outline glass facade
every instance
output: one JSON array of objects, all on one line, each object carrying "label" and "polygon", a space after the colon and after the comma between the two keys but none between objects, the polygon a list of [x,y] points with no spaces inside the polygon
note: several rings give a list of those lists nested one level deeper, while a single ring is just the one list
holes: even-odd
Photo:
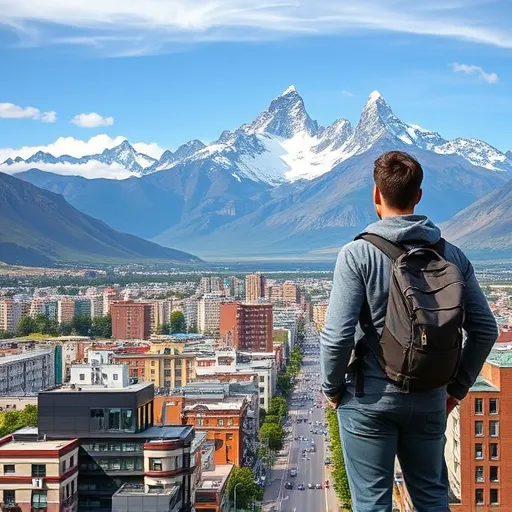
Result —
[{"label": "glass facade", "polygon": [[108,408],[102,409],[98,408],[90,409],[90,427],[91,431],[116,431],[134,433],[136,430],[136,425],[134,412],[132,409],[122,408]]}]

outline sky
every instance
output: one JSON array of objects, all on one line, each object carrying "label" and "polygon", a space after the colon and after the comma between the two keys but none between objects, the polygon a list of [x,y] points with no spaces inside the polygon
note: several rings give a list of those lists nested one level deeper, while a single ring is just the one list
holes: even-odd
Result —
[{"label": "sky", "polygon": [[512,149],[510,122],[512,111],[512,5],[508,0],[431,0],[424,2],[389,0],[142,0],[135,2],[113,0],[0,0],[0,160],[20,154],[25,157],[39,149],[79,156],[100,151],[126,138],[140,150],[157,158],[164,149],[172,149],[192,139],[214,141],[224,129],[233,129],[251,120],[292,83],[296,86],[311,117],[324,126],[343,116],[356,123],[368,95],[377,88],[394,111],[403,121],[437,131],[445,138],[478,137],[503,151]]}]

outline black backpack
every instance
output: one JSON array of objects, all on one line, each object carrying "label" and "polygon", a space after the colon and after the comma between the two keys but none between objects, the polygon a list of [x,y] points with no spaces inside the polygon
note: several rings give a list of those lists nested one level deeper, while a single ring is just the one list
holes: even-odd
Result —
[{"label": "black backpack", "polygon": [[[388,378],[401,388],[403,392],[432,390],[446,385],[452,381],[458,369],[462,350],[464,311],[463,301],[465,285],[464,279],[458,267],[444,259],[445,242],[442,238],[438,244],[409,249],[391,242],[375,234],[363,233],[355,239],[364,239],[382,251],[391,261],[389,295],[384,328],[379,339],[378,352],[373,350]],[[361,373],[363,368],[361,352],[358,356],[356,346],[356,355],[359,359],[359,371],[356,375],[356,391],[358,395],[363,394]],[[362,351],[372,350],[364,342]],[[362,325],[363,331],[369,326]]]}]

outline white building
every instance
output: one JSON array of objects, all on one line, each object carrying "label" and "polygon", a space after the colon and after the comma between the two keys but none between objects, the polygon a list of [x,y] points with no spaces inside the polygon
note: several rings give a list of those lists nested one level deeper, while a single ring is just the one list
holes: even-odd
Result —
[{"label": "white building", "polygon": [[197,328],[198,326],[198,300],[194,298],[190,298],[184,300],[182,304],[183,312],[185,320],[187,327],[187,331],[194,327]]},{"label": "white building", "polygon": [[71,375],[70,384],[77,386],[82,386],[98,385],[110,388],[126,388],[129,384],[128,365],[122,364],[117,365],[113,364],[80,364],[71,366]]},{"label": "white building", "polygon": [[17,355],[7,356],[0,358],[0,395],[13,395],[36,394],[40,391],[47,389],[55,385],[55,349],[53,347],[43,349],[27,351]]},{"label": "white building", "polygon": [[220,291],[216,293],[209,293],[204,295],[198,302],[197,326],[200,333],[207,333],[218,334],[220,325],[220,304],[225,301],[225,299]]},{"label": "white building", "polygon": [[103,294],[97,294],[90,296],[91,306],[90,314],[93,319],[104,315],[104,298]]}]

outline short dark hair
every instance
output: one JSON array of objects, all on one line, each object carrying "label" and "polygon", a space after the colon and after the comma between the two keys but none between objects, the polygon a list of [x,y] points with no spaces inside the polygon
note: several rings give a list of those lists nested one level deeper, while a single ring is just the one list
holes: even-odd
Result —
[{"label": "short dark hair", "polygon": [[415,201],[423,180],[423,171],[419,162],[407,153],[399,151],[391,151],[384,154],[377,159],[374,164],[374,178],[375,184],[381,193],[387,205],[392,208],[403,210],[415,205]]}]

